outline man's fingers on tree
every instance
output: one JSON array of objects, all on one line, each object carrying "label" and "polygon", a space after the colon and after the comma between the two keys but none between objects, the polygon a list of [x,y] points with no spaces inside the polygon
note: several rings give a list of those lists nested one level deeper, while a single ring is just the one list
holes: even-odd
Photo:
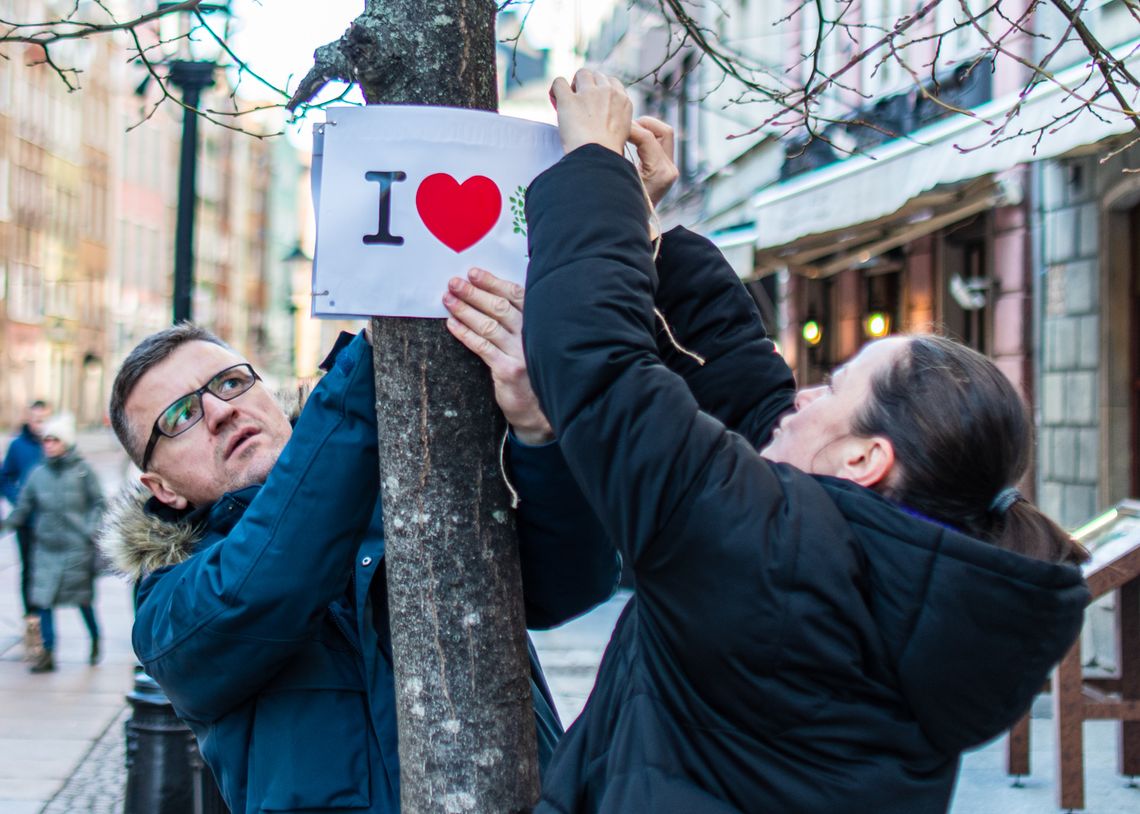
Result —
[{"label": "man's fingers on tree", "polygon": [[501,323],[492,317],[487,317],[479,320],[477,326],[470,326],[481,336],[491,341],[497,332],[502,328]]},{"label": "man's fingers on tree", "polygon": [[[483,269],[473,268],[468,275],[473,285],[507,301],[508,306],[512,306],[521,312],[525,295],[525,291],[523,287],[515,283],[499,278],[492,273]],[[501,313],[505,315],[506,311],[500,310],[502,306],[496,303],[494,311],[497,314]]]},{"label": "man's fingers on tree", "polygon": [[495,384],[495,398],[511,424],[526,424],[533,423],[532,413],[536,406],[524,362],[505,353],[488,340],[479,336],[456,318],[450,316],[446,321],[447,328],[463,345],[480,358],[489,369]]},{"label": "man's fingers on tree", "polygon": [[494,371],[499,359],[503,354],[489,339],[481,336],[471,329],[457,318],[453,316],[446,320],[447,329],[466,347],[475,354],[490,368]]},{"label": "man's fingers on tree", "polygon": [[492,342],[498,347],[503,340],[499,337],[500,332],[509,337],[509,333],[498,319],[472,306],[467,302],[449,293],[444,298],[444,303],[451,314],[457,320],[469,331],[475,335]]},{"label": "man's fingers on tree", "polygon": [[[490,293],[482,288],[454,277],[449,283],[449,292],[444,301],[453,314],[459,317],[471,327],[487,336],[494,328],[501,327],[508,333],[516,333],[521,330],[522,314],[513,303],[505,297]],[[477,315],[482,315],[493,321],[494,325],[485,326],[479,321]],[[458,302],[453,303],[451,298]]]}]

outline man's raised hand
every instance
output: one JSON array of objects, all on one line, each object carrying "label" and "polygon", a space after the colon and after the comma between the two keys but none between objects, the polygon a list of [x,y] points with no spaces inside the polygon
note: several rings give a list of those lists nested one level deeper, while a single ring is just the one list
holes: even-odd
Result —
[{"label": "man's raised hand", "polygon": [[553,440],[553,432],[530,385],[523,353],[522,334],[524,289],[518,285],[501,279],[483,269],[471,269],[466,280],[458,277],[450,279],[443,303],[451,315],[447,320],[448,331],[487,364],[492,374],[496,401],[518,439],[527,444],[540,444]]}]

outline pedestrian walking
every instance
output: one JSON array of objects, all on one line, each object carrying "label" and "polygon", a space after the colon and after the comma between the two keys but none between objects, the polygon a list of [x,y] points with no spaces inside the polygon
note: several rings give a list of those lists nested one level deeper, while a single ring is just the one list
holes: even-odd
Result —
[{"label": "pedestrian walking", "polygon": [[[29,474],[42,460],[43,454],[41,438],[43,424],[51,414],[49,406],[43,400],[37,400],[28,405],[22,427],[9,444],[0,472],[0,490],[13,508],[17,503],[20,491]],[[20,587],[24,618],[24,657],[27,662],[38,658],[42,643],[38,610],[31,601],[31,549],[33,538],[30,518],[14,529],[20,564]]]},{"label": "pedestrian walking", "polygon": [[[1030,458],[1032,424],[1010,381],[983,355],[938,336],[899,336],[871,343],[820,386],[795,391],[791,372],[765,333],[757,308],[731,267],[710,242],[678,227],[656,240],[649,214],[674,179],[671,130],[652,119],[631,123],[631,102],[617,81],[583,70],[551,88],[567,156],[533,182],[526,199],[530,250],[524,347],[532,382],[578,485],[635,572],[635,593],[613,635],[585,710],[558,747],[535,812],[654,812],[658,814],[751,812],[932,814],[948,808],[961,753],[998,735],[1022,715],[1080,631],[1089,594],[1077,564],[1088,555],[1016,491]],[[628,139],[636,145],[642,173],[622,157]]]},{"label": "pedestrian walking", "polygon": [[75,422],[71,416],[59,415],[46,421],[43,428],[44,459],[29,475],[13,512],[5,524],[18,527],[32,519],[34,540],[31,551],[32,574],[30,597],[40,616],[43,641],[42,653],[29,669],[36,674],[56,670],[54,656],[55,646],[54,609],[63,606],[77,606],[90,635],[89,663],[93,665],[100,660],[100,634],[93,605],[96,552],[94,540],[104,505],[104,498],[95,472],[77,451]]}]

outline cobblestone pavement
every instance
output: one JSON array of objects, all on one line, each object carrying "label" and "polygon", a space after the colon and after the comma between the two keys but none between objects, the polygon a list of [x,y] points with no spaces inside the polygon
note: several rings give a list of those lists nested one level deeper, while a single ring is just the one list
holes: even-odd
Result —
[{"label": "cobblestone pavement", "polygon": [[125,707],[121,713],[113,720],[57,794],[46,805],[40,814],[121,814],[124,798],[126,778],[124,725],[129,716],[129,708]]}]

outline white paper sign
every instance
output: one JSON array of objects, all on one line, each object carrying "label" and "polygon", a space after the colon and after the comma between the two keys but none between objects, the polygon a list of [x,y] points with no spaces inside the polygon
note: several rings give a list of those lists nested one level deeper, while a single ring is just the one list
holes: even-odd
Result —
[{"label": "white paper sign", "polygon": [[329,317],[370,316],[446,317],[441,301],[448,279],[477,266],[520,284],[526,280],[527,248],[523,196],[532,179],[563,156],[556,127],[479,111],[413,106],[369,106],[330,109],[314,146],[314,201],[317,214],[317,251],[314,266],[313,315]]}]

